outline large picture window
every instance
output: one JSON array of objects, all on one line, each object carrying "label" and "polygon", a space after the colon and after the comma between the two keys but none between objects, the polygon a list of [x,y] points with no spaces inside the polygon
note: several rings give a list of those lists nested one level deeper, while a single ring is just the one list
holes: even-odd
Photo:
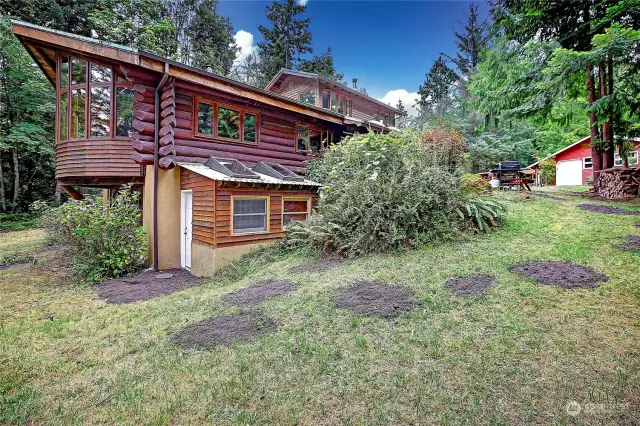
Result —
[{"label": "large picture window", "polygon": [[283,198],[282,223],[284,225],[296,221],[303,221],[307,219],[311,210],[311,198]]},{"label": "large picture window", "polygon": [[[322,96],[322,107],[338,113],[343,114],[347,116],[351,116],[352,112],[352,103],[351,99],[346,98],[338,93],[325,89],[324,88]],[[302,94],[301,96],[301,102],[302,100]]]},{"label": "large picture window", "polygon": [[65,141],[71,139],[83,139],[121,137],[130,137],[132,133],[132,113],[134,98],[133,85],[120,75],[116,75],[115,70],[111,66],[61,54],[58,60],[59,65],[58,70],[58,141]]},{"label": "large picture window", "polygon": [[249,198],[237,197],[232,197],[232,234],[239,234],[268,232],[269,216],[269,197],[253,197]]},{"label": "large picture window", "polygon": [[197,122],[193,131],[194,135],[205,138],[219,138],[236,142],[251,143],[256,144],[258,141],[258,117],[257,113],[250,111],[246,111],[241,108],[223,105],[204,99],[197,99],[195,115],[197,116]]}]

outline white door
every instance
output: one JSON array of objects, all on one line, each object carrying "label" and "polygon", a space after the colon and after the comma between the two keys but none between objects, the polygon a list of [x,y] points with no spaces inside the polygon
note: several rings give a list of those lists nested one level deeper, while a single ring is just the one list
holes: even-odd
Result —
[{"label": "white door", "polygon": [[556,166],[556,186],[577,185],[582,185],[582,160],[578,159],[573,160],[567,160],[558,162]]},{"label": "white door", "polygon": [[181,191],[181,266],[184,268],[190,269],[191,265],[191,253],[192,231],[192,191]]}]

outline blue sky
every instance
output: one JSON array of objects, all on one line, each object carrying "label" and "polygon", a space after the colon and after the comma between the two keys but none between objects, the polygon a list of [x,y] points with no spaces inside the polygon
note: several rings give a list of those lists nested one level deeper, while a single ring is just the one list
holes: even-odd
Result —
[{"label": "blue sky", "polygon": [[[306,16],[312,16],[310,28],[313,35],[314,53],[321,54],[331,45],[335,65],[349,83],[353,77],[358,78],[359,85],[366,87],[369,95],[395,104],[400,97],[405,104],[415,97],[418,87],[424,80],[424,76],[442,51],[453,55],[456,51],[453,31],[462,29],[469,2],[453,0],[443,1],[356,1],[306,0]],[[264,10],[270,1],[222,0],[219,5],[219,14],[230,18],[237,33],[237,41],[245,53],[261,39],[257,25],[268,25]],[[484,2],[476,1],[482,19],[488,16],[489,6]]]}]

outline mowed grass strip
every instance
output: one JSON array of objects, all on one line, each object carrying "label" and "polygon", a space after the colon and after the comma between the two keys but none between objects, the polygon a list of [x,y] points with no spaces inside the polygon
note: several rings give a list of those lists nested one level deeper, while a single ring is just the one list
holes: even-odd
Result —
[{"label": "mowed grass strip", "polygon": [[[584,423],[631,424],[640,422],[640,259],[637,253],[621,251],[618,246],[627,235],[640,235],[633,216],[606,215],[578,210],[584,198],[514,200],[514,194],[500,194],[511,202],[506,227],[495,233],[407,252],[367,256],[327,270],[290,274],[291,267],[310,260],[298,255],[284,256],[236,280],[216,278],[206,284],[144,302],[115,306],[102,302],[90,286],[72,279],[57,253],[46,254],[36,268],[0,272],[0,423],[86,424],[91,423],[154,424],[426,424],[491,423],[514,424]],[[251,341],[203,351],[183,349],[170,340],[171,333],[211,316],[230,315],[243,310],[224,303],[221,296],[266,279],[287,279],[294,283],[297,291],[264,302],[256,310],[277,323],[278,330]],[[411,312],[392,319],[360,316],[335,307],[335,293],[359,280],[374,280],[408,288],[421,303]],[[507,270],[510,265],[529,260],[558,260],[587,265],[611,278],[594,289],[566,289],[539,285]],[[466,298],[456,297],[442,285],[450,278],[474,273],[493,275],[498,280],[484,293]],[[576,418],[569,417],[564,406],[574,400],[584,408]],[[21,241],[21,233],[0,234],[0,248],[5,237]],[[638,202],[623,208],[639,209]]]}]

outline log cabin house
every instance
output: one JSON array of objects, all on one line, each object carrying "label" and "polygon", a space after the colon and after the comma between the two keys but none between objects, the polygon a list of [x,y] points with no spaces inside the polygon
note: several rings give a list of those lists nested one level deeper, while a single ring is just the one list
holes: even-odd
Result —
[{"label": "log cabin house", "polygon": [[[188,268],[196,276],[208,276],[256,246],[274,241],[283,236],[283,225],[292,220],[303,220],[312,212],[320,185],[303,177],[306,161],[346,135],[357,132],[390,131],[398,110],[342,85],[311,74],[283,70],[265,90],[253,87],[143,51],[13,20],[13,31],[56,90],[56,183],[75,199],[81,197],[77,187],[101,187],[107,196],[125,184],[132,183],[143,193],[143,224],[149,234],[149,263],[157,269]],[[296,87],[295,80],[313,87],[314,99],[283,89]]]}]

